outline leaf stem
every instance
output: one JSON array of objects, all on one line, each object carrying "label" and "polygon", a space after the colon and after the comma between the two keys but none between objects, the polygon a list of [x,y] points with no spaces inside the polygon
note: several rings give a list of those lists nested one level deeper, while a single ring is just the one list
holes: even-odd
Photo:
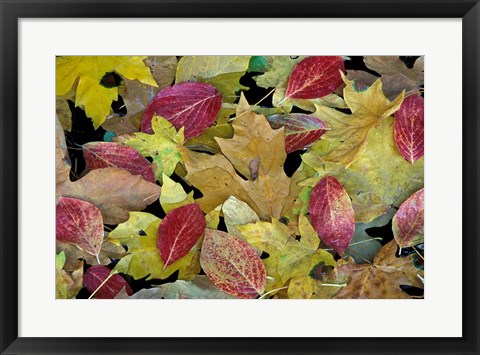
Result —
[{"label": "leaf stem", "polygon": [[270,291],[264,294],[260,297],[258,298],[260,299],[264,299],[267,295],[271,294],[280,290],[287,289],[288,287],[289,286],[284,286],[286,287],[283,287],[276,289]]},{"label": "leaf stem", "polygon": [[93,297],[104,284],[113,276],[119,272],[114,272],[112,271],[109,275],[97,288],[89,297],[88,299],[94,298]]},{"label": "leaf stem", "polygon": [[347,285],[347,283],[337,284],[331,284],[323,283],[319,286],[334,287],[346,287]]},{"label": "leaf stem", "polygon": [[256,103],[254,105],[250,105],[250,107],[239,115],[233,118],[232,120],[238,119],[240,117],[246,113],[252,110],[253,107],[258,105],[275,91],[275,88],[274,88],[262,98]]},{"label": "leaf stem", "polygon": [[421,254],[414,245],[413,247],[412,245],[412,247],[419,257],[423,260],[424,260],[424,258]]}]

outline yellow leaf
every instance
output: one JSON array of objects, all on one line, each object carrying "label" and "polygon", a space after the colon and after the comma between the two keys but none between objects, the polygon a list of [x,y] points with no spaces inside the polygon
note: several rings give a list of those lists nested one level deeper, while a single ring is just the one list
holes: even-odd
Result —
[{"label": "yellow leaf", "polygon": [[115,72],[125,78],[132,80],[138,80],[146,84],[157,87],[157,85],[149,69],[143,62],[144,57],[130,56],[63,56],[56,59],[56,95],[61,96],[67,94],[77,79],[79,79],[76,92],[75,105],[84,107],[87,116],[91,118],[95,129],[101,125],[109,114],[112,101],[118,98],[118,87],[106,87],[99,83],[105,74],[111,72]]},{"label": "yellow leaf", "polygon": [[[254,210],[261,219],[266,219],[270,217],[280,218],[284,198],[288,195],[288,191],[290,179],[286,175],[283,169],[283,164],[286,158],[284,143],[283,129],[273,130],[264,116],[249,111],[233,121],[234,133],[233,139],[216,139],[222,150],[223,154],[210,155],[194,152],[187,149],[182,150],[183,159],[188,172],[186,179],[203,193],[203,197],[197,201],[205,212],[208,212],[226,200],[231,195],[246,203]],[[243,96],[239,105],[249,107]],[[242,176],[237,175],[237,170]]]},{"label": "yellow leaf", "polygon": [[75,297],[83,286],[83,262],[80,262],[77,268],[72,272],[68,272],[65,270],[63,268],[66,261],[66,256],[64,252],[62,252],[56,255],[56,299],[70,299]]},{"label": "yellow leaf", "polygon": [[354,81],[349,80],[341,73],[346,86],[344,89],[344,98],[345,102],[352,111],[351,115],[343,113],[332,108],[316,105],[317,110],[314,115],[322,120],[330,126],[331,130],[327,131],[322,137],[323,140],[332,141],[338,143],[331,152],[323,157],[325,161],[341,163],[348,168],[351,164],[357,160],[365,150],[367,145],[367,137],[370,130],[379,124],[381,120],[387,118],[400,108],[404,98],[404,92],[391,102],[384,94],[382,90],[382,83],[380,79],[374,82],[370,87],[363,91],[357,91]]},{"label": "yellow leaf", "polygon": [[163,173],[162,182],[163,180],[162,191],[160,198],[160,203],[165,213],[167,213],[173,209],[180,207],[187,204],[194,203],[193,191],[187,195],[183,188],[181,184],[175,182]]}]

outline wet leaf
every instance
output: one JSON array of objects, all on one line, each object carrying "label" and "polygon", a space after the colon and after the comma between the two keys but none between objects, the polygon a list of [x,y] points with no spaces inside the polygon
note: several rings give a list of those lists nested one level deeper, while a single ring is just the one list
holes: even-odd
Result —
[{"label": "wet leaf", "polygon": [[205,237],[202,246],[200,262],[203,269],[213,284],[225,292],[239,298],[255,298],[262,294],[265,288],[266,280],[265,269],[261,260],[250,245],[235,237],[223,232],[210,229],[205,229]]},{"label": "wet leaf", "polygon": [[348,260],[339,262],[338,268],[339,272],[350,277],[347,287],[342,288],[335,298],[350,298],[355,299],[362,298],[377,299],[381,298],[406,299],[411,297],[401,290],[400,285],[408,285],[423,288],[423,284],[417,275],[423,276],[423,270],[416,269],[413,265],[413,254],[406,257],[396,257],[397,246],[394,239],[382,248],[374,259],[373,264],[355,264]]},{"label": "wet leaf", "polygon": [[113,299],[121,289],[125,287],[127,294],[131,295],[133,292],[129,285],[121,275],[115,274],[107,280],[111,273],[111,270],[105,266],[101,265],[97,265],[89,267],[84,276],[84,285],[91,294],[95,291],[94,298],[101,299]]},{"label": "wet leaf", "polygon": [[296,65],[289,79],[285,99],[291,98],[310,99],[322,97],[332,93],[343,83],[339,72],[345,72],[342,56],[314,56],[306,58]]},{"label": "wet leaf", "polygon": [[140,175],[147,181],[155,183],[154,174],[149,162],[144,158],[141,155],[138,151],[131,147],[109,142],[92,142],[83,145],[83,153],[88,170],[93,170],[101,168],[112,167],[122,168],[128,170],[133,175]]},{"label": "wet leaf", "polygon": [[61,184],[57,184],[57,196],[70,197],[87,201],[96,206],[102,213],[104,223],[109,224],[117,224],[127,220],[129,211],[142,210],[148,205],[156,201],[159,197],[161,189],[158,185],[145,181],[140,175],[133,175],[124,169],[109,167],[110,168],[97,169],[90,172],[79,180],[74,182],[66,181]]},{"label": "wet leaf", "polygon": [[165,88],[160,91],[151,102],[144,114],[141,127],[143,132],[148,133],[153,133],[152,126],[152,116],[162,116],[167,120],[178,130],[184,126],[185,138],[187,139],[198,136],[210,126],[214,121],[222,105],[222,97],[215,87],[209,84],[192,82],[186,82],[173,85]]},{"label": "wet leaf", "polygon": [[56,207],[56,239],[61,242],[75,244],[76,246],[94,256],[98,256],[100,252],[103,240],[103,220],[100,210],[92,204],[88,202],[73,198],[60,197]]},{"label": "wet leaf", "polygon": [[404,158],[412,163],[420,158],[424,156],[424,99],[420,96],[410,96],[405,99],[400,108],[395,114],[395,124],[394,128],[395,140],[398,149]]},{"label": "wet leaf", "polygon": [[327,126],[319,119],[315,117],[303,114],[291,114],[287,115],[282,114],[274,115],[266,117],[272,128],[277,129],[284,126],[285,142],[285,146],[286,154],[304,148],[313,143],[321,137],[326,131]]},{"label": "wet leaf", "polygon": [[143,61],[146,57],[132,56],[58,56],[56,59],[56,96],[66,95],[79,77],[78,86],[76,92],[75,103],[75,107],[82,106],[85,108],[86,115],[92,119],[95,129],[99,127],[110,113],[111,102],[118,99],[118,87],[107,87],[102,85],[101,81],[105,74],[111,72],[115,72],[130,80],[138,80],[146,84],[153,86],[158,86],[153,78],[149,69]]},{"label": "wet leaf", "polygon": [[416,192],[405,201],[402,204],[395,215],[392,222],[392,227],[395,239],[400,248],[409,247],[423,242],[424,238],[424,188]]},{"label": "wet leaf", "polygon": [[158,235],[158,247],[163,260],[166,267],[188,254],[188,253],[204,233],[206,226],[205,218],[198,204],[194,204],[185,205],[174,209],[167,213],[164,219],[159,226]]}]

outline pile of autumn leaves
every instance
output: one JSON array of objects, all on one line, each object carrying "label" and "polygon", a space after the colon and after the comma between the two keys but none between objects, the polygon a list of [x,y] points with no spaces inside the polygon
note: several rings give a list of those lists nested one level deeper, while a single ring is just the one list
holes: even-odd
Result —
[{"label": "pile of autumn leaves", "polygon": [[[423,244],[423,99],[419,92],[423,79],[423,58],[418,59],[413,69],[407,69],[398,57],[365,57],[383,78],[374,78],[366,72],[345,72],[343,57],[245,57],[182,57],[178,63],[176,57],[58,57],[57,64],[56,181],[57,185],[56,227],[57,252],[56,261],[57,298],[74,298],[83,286],[97,298],[410,298],[399,285],[423,287],[423,271],[414,266],[414,255],[398,258],[397,249]],[[71,127],[59,101],[74,98],[76,106],[82,106],[96,127],[102,126],[115,132],[114,142],[90,142],[82,146],[88,172],[76,181],[70,181],[70,162],[63,132]],[[246,89],[238,82],[247,70],[263,73],[256,77],[257,85],[275,89],[272,108],[250,105],[242,94],[237,103],[236,93]],[[363,232],[369,226],[386,224],[393,216],[393,240],[383,247]],[[137,279],[165,279],[178,271],[178,280],[133,293],[124,275]],[[303,150],[301,165],[291,178],[283,170],[287,153]],[[120,91],[127,107],[128,117],[113,117],[109,107]],[[123,76],[124,82],[120,88],[101,85],[102,76],[113,71]],[[198,199],[169,177],[175,174],[204,195]],[[163,218],[142,211],[151,203],[159,203],[167,216]],[[362,244],[374,247],[367,252],[353,248]],[[228,232],[217,230],[222,217]],[[295,106],[310,114],[291,113]]]}]

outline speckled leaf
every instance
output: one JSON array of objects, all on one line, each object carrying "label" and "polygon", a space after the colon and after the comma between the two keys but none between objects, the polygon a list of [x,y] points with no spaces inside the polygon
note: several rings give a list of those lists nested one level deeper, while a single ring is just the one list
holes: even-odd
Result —
[{"label": "speckled leaf", "polygon": [[400,248],[412,246],[423,242],[424,238],[424,189],[421,189],[408,198],[400,207],[394,217],[392,223],[392,227],[395,239]]},{"label": "speckled leaf", "polygon": [[172,210],[167,214],[159,226],[158,235],[158,247],[163,260],[166,267],[188,254],[188,253],[196,243],[205,231],[206,225],[205,217],[198,204],[195,203],[182,206]]},{"label": "speckled leaf", "polygon": [[163,88],[151,102],[144,114],[141,127],[143,132],[149,133],[153,133],[152,126],[152,117],[155,115],[161,116],[173,124],[177,130],[185,126],[185,138],[187,139],[198,136],[210,126],[214,121],[222,105],[222,97],[215,87],[209,84],[193,82],[186,82]]},{"label": "speckled leaf", "polygon": [[325,96],[335,91],[342,83],[340,73],[345,71],[342,57],[338,56],[313,56],[305,59],[296,65],[289,79],[285,98],[290,98],[311,99]]},{"label": "speckled leaf", "polygon": [[235,237],[221,231],[206,229],[205,236],[202,246],[200,262],[203,269],[211,281],[219,288],[225,292],[240,298],[255,298],[262,294],[265,288],[266,282],[266,274],[264,266],[261,260],[249,244]]},{"label": "speckled leaf", "polygon": [[420,158],[424,155],[424,99],[420,96],[410,96],[405,99],[400,108],[395,114],[395,124],[394,128],[395,140],[398,149],[405,159],[412,163]]},{"label": "speckled leaf", "polygon": [[100,210],[92,204],[88,202],[73,198],[60,197],[56,209],[56,239],[61,242],[74,244],[81,249],[93,255],[98,256],[100,252],[103,240],[103,220]]},{"label": "speckled leaf", "polygon": [[117,138],[117,141],[122,143],[135,149],[144,157],[150,157],[153,159],[152,166],[156,180],[162,181],[162,174],[169,176],[173,173],[178,163],[182,160],[180,152],[180,148],[184,141],[184,131],[182,127],[178,132],[171,123],[161,116],[153,116],[151,123],[154,134],[148,134],[140,132]]},{"label": "speckled leaf", "polygon": [[90,293],[93,293],[98,287],[98,291],[95,293],[94,298],[103,299],[113,299],[124,286],[128,295],[130,295],[134,293],[129,285],[121,275],[115,274],[108,279],[99,289],[99,287],[109,276],[111,272],[111,270],[105,266],[101,265],[90,266],[86,272],[84,276],[84,285]]},{"label": "speckled leaf", "polygon": [[309,213],[314,227],[322,241],[331,247],[340,254],[344,252],[353,237],[355,227],[354,214],[350,198],[341,184],[331,175],[320,180],[314,188],[310,198]]},{"label": "speckled leaf", "polygon": [[374,259],[373,264],[355,264],[352,259],[339,261],[338,268],[339,273],[350,277],[347,287],[342,288],[335,298],[360,299],[383,299],[387,298],[392,299],[408,299],[411,297],[407,293],[403,292],[399,285],[406,285],[423,288],[423,284],[418,276],[423,277],[423,270],[416,269],[413,264],[413,254],[406,257],[396,257],[397,243],[393,240],[382,248]]},{"label": "speckled leaf", "polygon": [[281,114],[268,116],[267,119],[273,129],[277,129],[281,127],[285,128],[284,132],[285,136],[285,148],[287,154],[303,148],[311,144],[320,138],[326,131],[327,125],[322,121],[315,117],[303,114],[297,114],[293,114],[285,115]]},{"label": "speckled leaf", "polygon": [[155,279],[165,279],[178,270],[178,279],[191,280],[200,272],[200,266],[199,262],[200,252],[201,238],[185,257],[178,260],[169,266],[165,267],[158,249],[158,232],[161,219],[153,215],[142,212],[131,213],[130,219],[125,223],[118,225],[116,229],[110,232],[108,240],[118,245],[126,245],[128,248],[128,255],[122,258],[118,264],[122,263],[122,272],[131,276],[136,279],[147,277],[146,280]]},{"label": "speckled leaf", "polygon": [[156,201],[159,197],[161,189],[158,185],[145,181],[140,175],[133,175],[124,169],[110,167],[94,170],[75,182],[65,181],[63,184],[57,185],[57,195],[61,196],[77,198],[87,201],[95,205],[102,213],[104,223],[109,224],[117,224],[123,222],[128,219],[128,211],[145,210],[146,206]]},{"label": "speckled leaf", "polygon": [[88,170],[93,170],[101,168],[112,167],[124,168],[134,175],[141,175],[147,181],[155,183],[154,174],[149,162],[136,150],[128,146],[124,146],[116,143],[106,142],[92,142],[83,145],[83,153]]}]

